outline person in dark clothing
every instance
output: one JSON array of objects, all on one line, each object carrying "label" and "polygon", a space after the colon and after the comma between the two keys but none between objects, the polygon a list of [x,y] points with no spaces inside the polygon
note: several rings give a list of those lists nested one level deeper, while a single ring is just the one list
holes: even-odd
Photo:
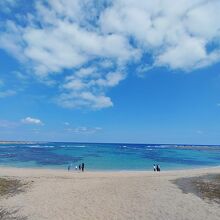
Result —
[{"label": "person in dark clothing", "polygon": [[82,172],[84,172],[84,167],[85,167],[84,163],[82,163]]},{"label": "person in dark clothing", "polygon": [[159,164],[157,164],[156,169],[159,173],[160,172],[160,168]]},{"label": "person in dark clothing", "polygon": [[70,165],[68,165],[68,171],[70,171]]},{"label": "person in dark clothing", "polygon": [[77,167],[79,167],[79,171],[81,171],[81,164]]}]

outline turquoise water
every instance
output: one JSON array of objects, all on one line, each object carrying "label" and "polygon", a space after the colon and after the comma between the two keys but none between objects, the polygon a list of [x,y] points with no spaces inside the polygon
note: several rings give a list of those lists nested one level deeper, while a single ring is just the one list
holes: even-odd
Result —
[{"label": "turquoise water", "polygon": [[184,146],[172,145],[150,144],[121,144],[69,143],[57,143],[49,142],[47,143],[23,144],[0,144],[0,166],[47,168],[66,169],[68,165],[72,165],[73,168],[84,161],[87,170],[152,170],[153,164],[160,164],[162,170],[184,169],[214,166],[220,166],[220,146]]}]

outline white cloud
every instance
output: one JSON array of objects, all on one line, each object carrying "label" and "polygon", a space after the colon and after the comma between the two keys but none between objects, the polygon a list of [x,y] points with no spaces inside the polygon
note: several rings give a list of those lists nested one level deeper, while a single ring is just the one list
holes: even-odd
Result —
[{"label": "white cloud", "polygon": [[65,130],[72,133],[89,134],[92,134],[102,130],[102,128],[98,127],[89,127],[83,126],[81,127],[69,128]]},{"label": "white cloud", "polygon": [[99,63],[100,66],[107,69],[109,68],[113,68],[114,67],[114,63],[110,60],[104,60],[104,61]]},{"label": "white cloud", "polygon": [[4,98],[16,95],[17,92],[13,90],[12,90],[8,89],[10,90],[0,91],[0,98]]},{"label": "white cloud", "polygon": [[29,124],[32,125],[30,124],[35,125],[43,125],[43,123],[40,119],[29,117],[27,117],[21,120],[21,122],[25,124]]},{"label": "white cloud", "polygon": [[22,73],[18,71],[12,71],[12,74],[18,79],[24,82],[24,81],[28,79],[28,76],[27,75]]},{"label": "white cloud", "polygon": [[137,1],[131,0],[116,0],[111,7],[105,10],[101,17],[100,21],[102,30],[106,33],[116,33],[124,36],[131,37],[135,40],[137,47],[141,49],[143,53],[147,52],[153,56],[154,60],[154,66],[167,66],[173,69],[193,70],[194,69],[209,65],[220,60],[219,51],[219,47],[215,48],[215,51],[211,52],[207,50],[207,44],[215,40],[219,41],[220,33],[220,26],[218,21],[220,17],[218,12],[220,9],[220,2],[215,0],[210,1],[198,0],[193,1],[189,0],[182,0],[178,1],[172,0],[163,0],[147,1],[141,0]]},{"label": "white cloud", "polygon": [[219,18],[219,12],[220,2],[217,0],[211,0],[207,1],[199,1],[202,3],[198,5],[199,6],[193,8],[188,12],[186,17],[185,24],[189,31],[194,35],[204,38],[208,40],[212,40],[214,36],[219,36],[219,23],[217,22]]},{"label": "white cloud", "polygon": [[0,11],[8,14],[9,13],[11,12],[11,8],[15,7],[17,4],[18,0],[1,0],[0,3]]},{"label": "white cloud", "polygon": [[72,91],[74,92],[65,93],[61,94],[57,99],[56,102],[60,105],[67,108],[84,108],[82,107],[88,108],[99,109],[113,106],[113,104],[110,98],[103,95],[94,95],[93,93],[89,92],[80,92]]},{"label": "white cloud", "polygon": [[124,74],[120,72],[112,72],[104,73],[100,72],[95,68],[83,68],[64,79],[65,81],[61,88],[62,93],[56,101],[62,106],[70,108],[85,107],[89,107],[95,109],[99,109],[114,106],[110,98],[104,95],[104,91],[108,88],[116,86],[119,82],[125,78]]},{"label": "white cloud", "polygon": [[[133,62],[137,67],[137,71],[143,71],[162,66],[172,69],[179,69],[185,71],[189,71],[207,66],[220,61],[220,0],[156,0],[152,1],[140,0],[102,0],[98,1],[92,0],[48,0],[47,2],[40,0],[35,3],[35,15],[25,14],[26,19],[20,24],[18,20],[10,21],[5,21],[5,29],[0,34],[0,46],[33,71],[37,78],[46,83],[51,82],[53,86],[57,86],[60,93],[56,99],[58,104],[64,107],[75,108],[83,107],[97,109],[113,106],[111,98],[106,95],[108,89],[118,85],[121,81],[125,79],[128,65]],[[142,59],[145,55],[150,56],[149,60]],[[57,73],[61,75],[58,81],[56,77]]]},{"label": "white cloud", "polygon": [[49,74],[56,72],[59,72],[66,68],[72,68],[79,67],[95,57],[106,57],[116,59],[118,63],[125,61],[137,55],[137,51],[132,49],[127,40],[127,39],[122,36],[116,34],[106,35],[101,35],[96,32],[88,30],[79,26],[79,24],[54,16],[52,22],[47,27],[47,23],[41,16],[41,22],[45,25],[44,29],[33,27],[29,27],[22,30],[22,40],[27,44],[23,49],[25,57],[33,63],[36,73],[43,76]]},{"label": "white cloud", "polygon": [[137,75],[142,78],[146,75],[147,72],[150,72],[148,71],[154,68],[153,66],[144,64],[145,65],[139,65],[136,70],[137,71]]},{"label": "white cloud", "polygon": [[[169,47],[164,53],[159,56],[158,55],[157,62],[156,60],[157,65],[167,65],[173,68],[174,69],[180,68],[181,69],[191,69],[200,64],[202,60],[206,60],[206,56],[205,46],[204,48],[205,43],[203,40],[195,39],[191,37],[186,37],[188,38],[180,38],[181,44],[179,44],[173,47]],[[189,51],[191,51],[190,56],[189,55]]]}]

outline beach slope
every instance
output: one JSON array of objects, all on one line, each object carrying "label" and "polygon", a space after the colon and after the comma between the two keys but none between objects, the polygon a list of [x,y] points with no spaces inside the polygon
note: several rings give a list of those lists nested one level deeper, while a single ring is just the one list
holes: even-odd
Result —
[{"label": "beach slope", "polygon": [[193,193],[184,193],[179,186],[175,183],[176,179],[200,176],[210,174],[220,174],[220,168],[200,169],[176,171],[167,171],[159,173],[149,172],[87,172],[83,173],[54,170],[27,169],[9,168],[0,168],[0,178],[13,179],[25,182],[25,189],[15,195],[0,196],[0,208],[7,210],[17,210],[17,215],[33,220],[49,219],[58,220],[130,220],[159,220],[163,219],[172,220],[208,220],[220,220],[220,207],[219,203],[205,200]]}]

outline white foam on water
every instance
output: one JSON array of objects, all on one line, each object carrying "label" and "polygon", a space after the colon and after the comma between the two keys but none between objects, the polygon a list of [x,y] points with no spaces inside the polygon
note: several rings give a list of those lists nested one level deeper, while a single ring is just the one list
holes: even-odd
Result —
[{"label": "white foam on water", "polygon": [[47,146],[37,145],[29,145],[31,146],[26,146],[24,147],[31,148],[55,148],[55,146],[53,146],[47,145],[49,146],[45,145]]},{"label": "white foam on water", "polygon": [[51,145],[47,146],[41,146],[44,148],[55,148],[55,146],[49,146]]},{"label": "white foam on water", "polygon": [[85,148],[87,146],[81,145],[77,146],[71,145],[63,145],[59,147],[64,148]]},{"label": "white foam on water", "polygon": [[73,147],[78,148],[85,148],[87,146],[81,145],[77,146],[73,146]]},{"label": "white foam on water", "polygon": [[129,149],[140,150],[141,150],[141,148],[135,147],[128,147]]},{"label": "white foam on water", "polygon": [[28,146],[24,146],[27,148],[41,148],[43,146],[37,145],[32,145]]},{"label": "white foam on water", "polygon": [[9,146],[11,145],[7,146],[1,146],[0,144],[0,149],[15,148],[18,146]]},{"label": "white foam on water", "polygon": [[145,148],[156,148],[154,149],[163,148],[168,148],[168,146],[160,145],[155,145],[153,146],[145,146]]}]

